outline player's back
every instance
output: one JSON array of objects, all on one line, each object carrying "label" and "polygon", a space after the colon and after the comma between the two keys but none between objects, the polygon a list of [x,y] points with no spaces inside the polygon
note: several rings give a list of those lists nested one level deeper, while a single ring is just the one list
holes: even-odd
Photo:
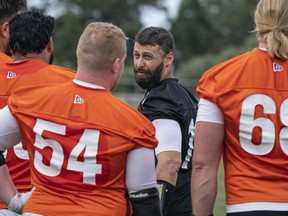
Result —
[{"label": "player's back", "polygon": [[[226,172],[226,187],[227,203],[232,204],[250,202],[288,202],[288,196],[282,191],[287,191],[288,171],[287,172],[288,160],[288,153],[286,145],[287,111],[288,80],[287,67],[287,61],[283,61],[270,57],[266,52],[259,49],[255,49],[250,52],[220,64],[205,73],[199,82],[199,86],[197,90],[201,97],[209,100],[216,104],[224,115],[225,131],[224,163]],[[272,181],[278,183],[273,185]]]},{"label": "player's back", "polygon": [[[15,63],[7,63],[2,67],[0,69],[0,109],[7,105],[8,98],[17,88],[27,86],[45,84],[51,84],[67,82],[71,80],[74,77],[75,73],[71,70],[57,66],[47,64],[40,60],[35,59],[31,59]],[[28,157],[27,150],[24,143],[19,143],[19,144],[10,149],[5,152],[5,159],[9,169],[12,178],[19,192],[24,192],[28,191],[32,188],[31,183],[31,178]],[[6,206],[0,203],[0,208],[6,208]]]},{"label": "player's back", "polygon": [[54,65],[50,65],[40,60],[36,59],[25,60],[20,62],[12,63],[8,63],[4,65],[4,66],[0,68],[0,106],[1,110],[7,103],[7,98],[18,88],[32,85],[51,84],[61,83],[66,82],[74,78],[75,72],[69,69]]},{"label": "player's back", "polygon": [[20,128],[27,145],[31,160],[33,182],[36,188],[25,207],[24,211],[47,215],[129,215],[130,210],[125,183],[125,171],[127,155],[130,150],[144,146],[150,148],[156,147],[157,141],[154,135],[154,129],[151,122],[134,109],[113,96],[110,91],[103,89],[93,89],[78,85],[73,82],[55,86],[32,87],[20,90],[9,99],[9,105],[13,114],[19,121]]}]

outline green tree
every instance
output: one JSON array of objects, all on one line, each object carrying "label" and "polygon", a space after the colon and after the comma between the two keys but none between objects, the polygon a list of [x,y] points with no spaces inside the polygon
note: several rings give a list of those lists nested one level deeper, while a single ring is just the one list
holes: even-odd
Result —
[{"label": "green tree", "polygon": [[[56,0],[54,1],[47,1],[42,7],[48,11],[53,7],[55,11],[56,9],[60,11],[56,21],[56,25],[54,34],[55,54],[55,63],[61,65],[73,68],[76,68],[76,59],[75,52],[78,40],[85,26],[91,22],[100,21],[110,22],[122,28],[128,38],[133,38],[142,26],[140,19],[141,9],[144,6],[152,6],[164,11],[165,9],[161,3],[162,0],[127,0],[123,1],[115,0],[98,1],[92,0]],[[130,39],[128,42],[128,55],[127,62],[131,63],[132,44]]]},{"label": "green tree", "polygon": [[177,63],[185,61],[192,57],[192,56],[209,53],[217,53],[229,46],[236,44],[241,44],[254,28],[253,19],[253,10],[257,2],[249,0],[182,0],[178,16],[175,20],[171,20],[172,24],[171,31],[175,38],[178,54],[176,57]]}]

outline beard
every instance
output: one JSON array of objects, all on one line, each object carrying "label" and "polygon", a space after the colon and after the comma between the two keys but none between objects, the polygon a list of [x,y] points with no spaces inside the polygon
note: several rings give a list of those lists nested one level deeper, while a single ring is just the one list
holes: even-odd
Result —
[{"label": "beard", "polygon": [[158,85],[158,84],[161,80],[161,76],[163,72],[164,65],[163,61],[153,70],[148,70],[141,68],[138,69],[134,67],[134,78],[136,82],[141,88],[145,90],[149,90],[154,87]]}]

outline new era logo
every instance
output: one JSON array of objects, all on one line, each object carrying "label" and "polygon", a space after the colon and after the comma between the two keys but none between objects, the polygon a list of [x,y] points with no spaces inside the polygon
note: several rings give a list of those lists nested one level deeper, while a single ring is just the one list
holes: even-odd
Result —
[{"label": "new era logo", "polygon": [[279,72],[284,70],[282,69],[284,69],[282,65],[275,63],[273,63],[273,71],[275,72]]},{"label": "new era logo", "polygon": [[15,76],[17,75],[13,72],[9,71],[7,74],[7,78],[9,79],[17,77]]},{"label": "new era logo", "polygon": [[76,95],[75,94],[74,103],[75,104],[80,104],[84,103],[84,98],[83,100],[80,96]]}]

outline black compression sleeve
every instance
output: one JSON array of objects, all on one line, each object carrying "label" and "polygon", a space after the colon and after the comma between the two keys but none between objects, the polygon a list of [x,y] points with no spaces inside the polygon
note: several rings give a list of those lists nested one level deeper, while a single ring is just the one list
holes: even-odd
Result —
[{"label": "black compression sleeve", "polygon": [[149,188],[151,189],[147,189],[129,194],[130,201],[132,206],[133,214],[131,215],[136,216],[162,216],[160,202],[158,190],[155,188]]},{"label": "black compression sleeve", "polygon": [[5,159],[3,153],[3,151],[0,151],[0,166],[4,165],[5,163],[6,165]]},{"label": "black compression sleeve", "polygon": [[158,188],[160,195],[160,201],[161,203],[163,216],[166,216],[168,207],[169,207],[171,201],[175,190],[175,186],[163,180],[157,180]]}]

